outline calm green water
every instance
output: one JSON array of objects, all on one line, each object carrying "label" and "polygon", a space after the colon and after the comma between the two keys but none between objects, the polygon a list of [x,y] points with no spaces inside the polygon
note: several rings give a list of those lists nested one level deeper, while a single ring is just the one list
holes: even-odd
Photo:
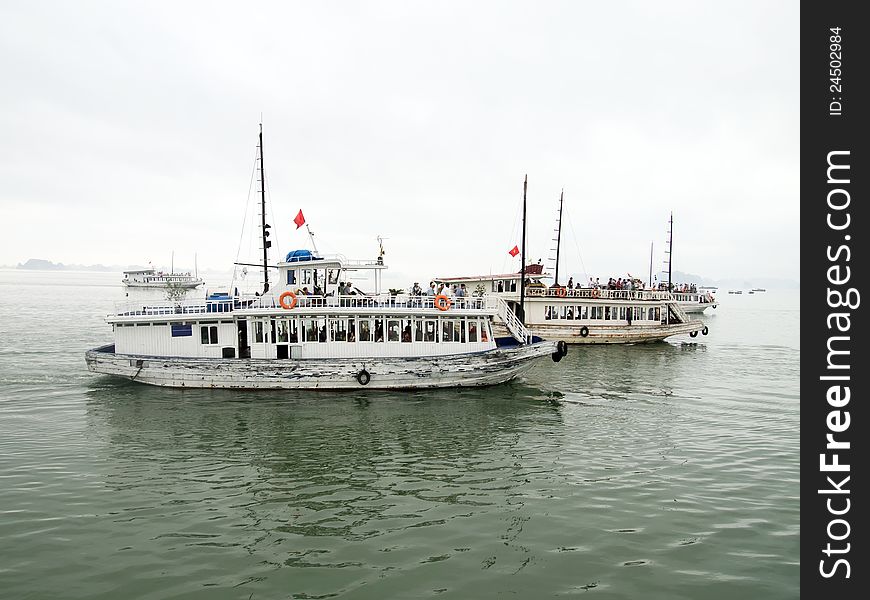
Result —
[{"label": "calm green water", "polygon": [[560,363],[542,362],[520,382],[488,389],[416,393],[264,393],[159,389],[87,373],[82,351],[111,339],[102,317],[122,294],[117,275],[0,271],[0,546],[0,596],[7,598],[480,598],[540,598],[580,595],[602,598],[795,598],[799,592],[799,302],[796,292],[721,297],[719,308],[706,317],[712,334],[652,345],[576,348]]}]

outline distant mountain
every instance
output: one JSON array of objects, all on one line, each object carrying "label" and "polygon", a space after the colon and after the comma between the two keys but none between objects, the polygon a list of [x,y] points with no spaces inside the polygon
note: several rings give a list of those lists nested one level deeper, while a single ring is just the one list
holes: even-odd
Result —
[{"label": "distant mountain", "polygon": [[17,269],[32,270],[57,270],[80,271],[116,272],[145,267],[135,266],[123,267],[114,265],[108,266],[100,264],[92,265],[88,265],[55,263],[48,260],[31,258],[23,263],[19,263],[16,267]]}]

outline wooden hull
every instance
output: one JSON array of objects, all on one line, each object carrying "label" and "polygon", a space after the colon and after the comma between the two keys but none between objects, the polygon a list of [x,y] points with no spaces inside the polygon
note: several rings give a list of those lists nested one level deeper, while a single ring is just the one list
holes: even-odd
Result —
[{"label": "wooden hull", "polygon": [[[86,360],[89,370],[96,373],[119,376],[143,383],[160,386],[201,388],[338,390],[351,389],[415,389],[496,385],[514,379],[530,368],[536,359],[551,356],[556,350],[556,342],[548,341],[525,346],[506,347],[479,353],[417,358],[337,359],[304,359],[294,360],[157,357],[114,353],[114,344],[87,351]],[[371,377],[367,384],[361,384],[360,375],[364,370]]]},{"label": "wooden hull", "polygon": [[584,326],[544,325],[527,325],[528,329],[535,335],[553,341],[563,341],[569,344],[616,344],[658,342],[675,335],[685,335],[694,332],[703,332],[705,327],[702,321],[691,321],[684,324],[658,325],[598,325],[586,326],[587,333],[585,337],[580,333]]}]

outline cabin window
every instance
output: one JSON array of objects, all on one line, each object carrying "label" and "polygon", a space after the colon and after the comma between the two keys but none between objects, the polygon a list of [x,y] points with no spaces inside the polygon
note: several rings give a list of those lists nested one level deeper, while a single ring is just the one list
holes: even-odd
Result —
[{"label": "cabin window", "polygon": [[478,342],[478,321],[475,319],[470,319],[468,322],[468,342]]},{"label": "cabin window", "polygon": [[329,319],[330,331],[330,340],[338,342],[346,342],[348,337],[347,328],[347,320],[343,319]]},{"label": "cabin window", "polygon": [[254,322],[254,339],[255,343],[262,343],[264,340],[264,329],[262,321],[258,320]]},{"label": "cabin window", "polygon": [[441,342],[453,342],[453,330],[451,320],[444,317],[441,321]]},{"label": "cabin window", "polygon": [[655,307],[654,310],[654,320],[659,321],[661,318],[660,312],[660,308],[659,307]]},{"label": "cabin window", "polygon": [[192,324],[171,324],[171,337],[187,337],[192,336]]},{"label": "cabin window", "polygon": [[566,309],[566,316],[565,318],[569,320],[573,320],[574,318],[574,307],[572,306],[567,306]]},{"label": "cabin window", "polygon": [[489,327],[490,325],[488,321],[482,321],[480,331],[481,342],[488,342],[491,336],[489,332]]},{"label": "cabin window", "polygon": [[201,340],[201,344],[218,344],[218,329],[216,325],[212,325],[210,326],[200,326]]},{"label": "cabin window", "polygon": [[277,323],[277,330],[276,341],[279,343],[288,343],[289,339],[288,322],[284,319],[280,319]]},{"label": "cabin window", "polygon": [[368,319],[361,319],[359,322],[359,340],[362,342],[367,342],[372,341],[372,336],[371,321]]},{"label": "cabin window", "polygon": [[414,342],[423,342],[423,321],[419,319],[415,319],[414,324]]},{"label": "cabin window", "polygon": [[463,343],[466,341],[465,334],[464,319],[455,319],[453,326],[453,340]]},{"label": "cabin window", "polygon": [[412,340],[412,325],[410,319],[403,319],[401,322],[401,341],[404,343],[410,343]]},{"label": "cabin window", "polygon": [[654,314],[654,308],[650,307],[647,311],[648,317],[647,315],[647,320],[651,321],[655,319]]},{"label": "cabin window", "polygon": [[339,280],[340,270],[338,269],[330,269],[328,272],[328,283],[333,285],[338,284]]},{"label": "cabin window", "polygon": [[423,341],[428,342],[436,342],[436,337],[437,321],[433,320],[425,320],[423,323]]},{"label": "cabin window", "polygon": [[391,342],[396,342],[400,341],[400,322],[397,320],[387,320],[387,340]]},{"label": "cabin window", "polygon": [[384,342],[384,324],[383,319],[375,319],[374,338],[376,342]]},{"label": "cabin window", "polygon": [[288,269],[287,274],[287,285],[291,285],[295,284],[296,279],[295,274],[295,270],[291,269]]},{"label": "cabin window", "polygon": [[641,307],[634,307],[634,311],[633,318],[635,320],[642,320],[643,318],[643,308]]},{"label": "cabin window", "polygon": [[320,342],[320,324],[318,319],[303,319],[303,342]]},{"label": "cabin window", "polygon": [[604,319],[607,320],[611,320],[611,308],[610,306],[606,306],[605,308],[604,306]]},{"label": "cabin window", "polygon": [[561,305],[560,307],[559,305],[559,319],[564,319],[566,318],[566,314],[567,308],[565,305]]}]

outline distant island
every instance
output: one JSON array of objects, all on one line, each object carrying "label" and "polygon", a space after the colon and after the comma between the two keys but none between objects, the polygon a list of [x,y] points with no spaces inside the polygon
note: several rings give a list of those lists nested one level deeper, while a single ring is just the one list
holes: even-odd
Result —
[{"label": "distant island", "polygon": [[[31,258],[23,263],[19,263],[14,267],[7,267],[24,270],[53,271],[78,271],[101,272],[109,272],[120,273],[125,271],[142,270],[151,268],[168,272],[170,269],[157,266],[127,265],[107,265],[99,264],[89,265],[56,263],[45,259]],[[224,274],[223,270],[200,269],[199,273],[217,273]],[[190,270],[185,268],[185,272]]]},{"label": "distant island", "polygon": [[[88,265],[55,263],[48,260],[42,259],[31,258],[23,263],[19,263],[16,267],[17,269],[32,270],[58,270],[81,271],[93,271],[108,272],[119,271],[129,269],[116,266],[107,266],[99,264],[95,265]],[[132,268],[142,268],[140,267],[129,267]]]}]

